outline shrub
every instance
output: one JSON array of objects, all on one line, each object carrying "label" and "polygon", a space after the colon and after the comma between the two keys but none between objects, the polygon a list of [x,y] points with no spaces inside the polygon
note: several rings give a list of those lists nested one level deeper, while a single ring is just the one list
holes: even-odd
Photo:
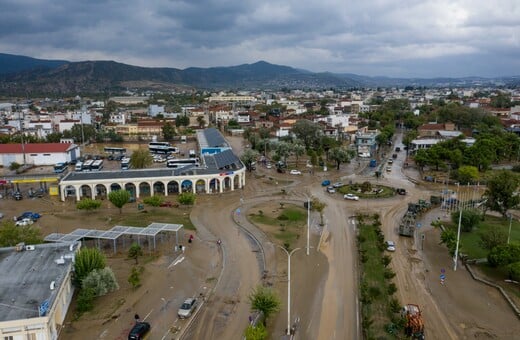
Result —
[{"label": "shrub", "polygon": [[195,194],[194,194],[190,192],[183,192],[185,193],[181,193],[178,197],[178,201],[180,204],[187,205],[193,205],[195,202],[196,198]]},{"label": "shrub", "polygon": [[382,264],[386,267],[390,264],[392,259],[391,256],[387,255],[384,255],[382,258]]},{"label": "shrub", "polygon": [[140,280],[140,276],[144,268],[140,267],[141,268],[135,267],[133,267],[129,277],[128,280],[128,281],[132,287],[134,289],[140,286],[141,285]]},{"label": "shrub", "polygon": [[509,279],[516,281],[520,281],[520,261],[518,262],[512,263],[508,265],[508,273]]},{"label": "shrub", "polygon": [[505,245],[500,245],[493,248],[487,257],[489,265],[493,267],[497,267],[506,265],[514,263],[520,261],[520,244],[507,244]]},{"label": "shrub", "polygon": [[143,202],[148,205],[156,207],[160,206],[163,201],[163,198],[159,196],[154,195],[154,196],[144,198]]},{"label": "shrub", "polygon": [[76,208],[80,210],[84,210],[91,211],[97,209],[101,206],[102,202],[98,200],[94,200],[89,198],[84,198],[86,199],[83,199],[76,204]]},{"label": "shrub", "polygon": [[94,296],[102,296],[107,294],[120,288],[113,272],[109,267],[106,267],[102,269],[96,269],[92,271],[83,279],[82,284],[82,290],[91,290],[94,292]]},{"label": "shrub", "polygon": [[16,162],[12,162],[9,166],[9,170],[13,171],[18,170],[21,166],[22,165]]},{"label": "shrub", "polygon": [[95,297],[95,293],[93,289],[91,288],[87,288],[85,289],[81,289],[78,295],[77,302],[77,307],[76,307],[78,312],[81,313],[89,311],[93,309],[93,302]]},{"label": "shrub", "polygon": [[372,300],[376,299],[382,295],[380,288],[376,286],[370,286],[368,289],[368,294]]},{"label": "shrub", "polygon": [[389,306],[392,313],[399,313],[401,309],[401,306],[399,302],[396,298],[392,298],[390,301]]},{"label": "shrub", "polygon": [[387,288],[387,293],[390,295],[392,295],[397,292],[397,286],[393,282],[389,284]]},{"label": "shrub", "polygon": [[81,248],[77,253],[75,257],[74,267],[75,281],[77,285],[81,285],[82,280],[91,272],[96,269],[103,269],[105,266],[105,257],[98,249],[94,248]]},{"label": "shrub", "polygon": [[386,268],[384,272],[384,277],[387,279],[392,279],[396,274],[391,269],[387,268]]}]

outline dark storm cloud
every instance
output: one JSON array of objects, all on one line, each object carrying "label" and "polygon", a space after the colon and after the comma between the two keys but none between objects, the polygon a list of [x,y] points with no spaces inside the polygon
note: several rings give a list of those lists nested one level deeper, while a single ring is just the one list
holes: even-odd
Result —
[{"label": "dark storm cloud", "polygon": [[516,56],[520,55],[520,5],[514,0],[487,1],[483,0],[369,0],[365,1],[339,0],[282,1],[220,0],[181,1],[175,0],[112,0],[104,1],[64,0],[5,0],[0,2],[0,51],[7,53],[22,54],[37,57],[75,60],[108,59],[144,66],[199,67],[234,65],[262,60],[317,71],[349,72],[372,75],[407,76],[428,76],[497,75],[518,74],[518,62]]}]

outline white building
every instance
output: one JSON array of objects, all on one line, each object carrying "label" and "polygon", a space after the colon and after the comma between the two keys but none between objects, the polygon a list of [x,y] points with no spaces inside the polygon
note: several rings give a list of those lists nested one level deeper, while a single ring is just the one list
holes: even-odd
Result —
[{"label": "white building", "polygon": [[152,117],[156,117],[159,114],[164,114],[165,110],[164,106],[162,106],[153,104],[148,106],[148,116]]},{"label": "white building", "polygon": [[72,275],[73,259],[80,246],[80,243],[54,243],[56,244],[26,245],[20,245],[16,247],[0,248],[0,288],[0,339],[19,340],[33,339],[42,340],[57,340],[63,326],[66,314],[73,296],[74,290],[71,279]]},{"label": "white building", "polygon": [[9,167],[14,162],[20,164],[28,164],[38,166],[53,165],[57,163],[69,162],[78,159],[80,156],[80,149],[77,144],[65,143],[33,143],[29,144],[0,144],[0,166]]}]

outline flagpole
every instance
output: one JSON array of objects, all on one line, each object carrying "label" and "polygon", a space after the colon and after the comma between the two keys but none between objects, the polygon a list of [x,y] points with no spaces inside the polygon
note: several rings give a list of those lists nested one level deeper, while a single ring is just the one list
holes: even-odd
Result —
[{"label": "flagpole", "polygon": [[[454,261],[454,271],[458,270],[457,269],[458,257],[458,253],[460,238],[461,225],[462,215],[462,208],[460,205],[460,200],[458,201],[459,205],[459,217],[457,235],[457,239],[455,252]],[[458,193],[459,192],[459,186],[457,189]],[[458,194],[456,195],[459,196]]]}]

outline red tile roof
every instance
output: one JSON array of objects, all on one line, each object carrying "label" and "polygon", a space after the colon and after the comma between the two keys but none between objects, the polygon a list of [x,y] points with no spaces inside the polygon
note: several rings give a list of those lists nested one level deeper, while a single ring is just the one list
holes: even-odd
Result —
[{"label": "red tile roof", "polygon": [[70,148],[71,144],[65,143],[32,143],[28,144],[25,144],[24,149],[22,148],[22,144],[0,144],[0,154],[7,154],[22,153],[25,149],[25,153],[55,153],[66,152]]}]

